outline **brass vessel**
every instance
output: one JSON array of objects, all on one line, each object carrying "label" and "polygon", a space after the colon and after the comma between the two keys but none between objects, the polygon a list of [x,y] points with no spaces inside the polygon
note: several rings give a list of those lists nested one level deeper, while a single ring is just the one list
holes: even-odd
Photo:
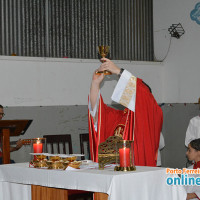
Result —
[{"label": "brass vessel", "polygon": [[[110,48],[110,46],[106,46],[102,45],[100,46],[98,46],[98,51],[101,57],[104,58],[108,55]],[[94,72],[98,75],[101,75],[103,73],[105,75],[111,75],[112,73],[107,70],[103,70],[105,71],[100,71]]]},{"label": "brass vessel", "polygon": [[81,161],[74,161],[70,163],[69,162],[69,166],[77,169],[78,168],[80,167],[81,163]]},{"label": "brass vessel", "polygon": [[115,166],[114,171],[136,171],[136,167],[135,166],[125,167]]},{"label": "brass vessel", "polygon": [[59,161],[52,161],[50,160],[46,162],[48,167],[48,169],[64,169],[65,168],[63,164],[63,162]]}]

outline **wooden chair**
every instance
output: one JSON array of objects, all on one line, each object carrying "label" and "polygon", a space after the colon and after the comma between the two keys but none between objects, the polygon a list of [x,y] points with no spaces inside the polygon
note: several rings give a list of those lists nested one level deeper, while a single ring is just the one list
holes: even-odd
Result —
[{"label": "wooden chair", "polygon": [[[80,139],[80,146],[81,154],[85,154],[88,155],[87,158],[88,159],[90,160],[90,155],[89,140],[89,134],[88,133],[84,133],[79,135]],[[82,156],[81,159],[84,160],[85,160],[85,156]],[[84,144],[86,144],[86,153],[85,151]]]},{"label": "wooden chair", "polygon": [[[78,191],[74,190],[68,190],[68,195],[69,193],[68,199],[71,200],[93,200],[93,192]],[[90,159],[90,155],[89,142],[89,135],[88,133],[84,133],[79,135],[80,139],[80,144],[81,154],[85,154],[86,153],[88,159]],[[85,158],[85,156],[83,156],[82,155],[81,160],[84,160]],[[86,144],[86,150],[85,152],[84,144]]]},{"label": "wooden chair", "polygon": [[[42,137],[46,138],[46,148],[48,153],[52,153],[52,154],[56,153],[61,154],[67,154],[65,153],[73,154],[72,145],[71,135],[69,134],[64,134],[60,135],[45,135]],[[68,144],[69,149],[67,153],[66,149],[66,144]],[[50,143],[51,150],[51,152],[48,148],[48,147]],[[54,149],[54,147],[55,146],[58,148]],[[61,145],[62,147],[62,152],[61,149]]]},{"label": "wooden chair", "polygon": [[[63,134],[65,135],[45,135],[42,137],[46,138],[47,150],[47,152],[52,153],[56,153],[60,154],[61,153],[65,154],[67,153],[66,148],[66,143],[68,144],[69,150],[69,154],[73,154],[72,145],[71,135],[67,134]],[[71,200],[92,200],[93,198],[93,193],[88,192],[84,191],[74,190],[68,190],[68,199]],[[49,145],[50,143],[51,151],[49,151],[48,147],[48,143]],[[62,153],[60,147],[62,143],[62,147],[63,145]],[[54,148],[55,145],[57,147],[57,153],[56,151]]]}]

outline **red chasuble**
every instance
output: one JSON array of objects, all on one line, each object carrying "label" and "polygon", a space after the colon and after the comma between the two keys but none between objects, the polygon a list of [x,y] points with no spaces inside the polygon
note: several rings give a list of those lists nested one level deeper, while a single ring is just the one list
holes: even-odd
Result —
[{"label": "red chasuble", "polygon": [[[89,122],[89,129],[90,149],[91,157],[93,161],[98,162],[98,145],[106,140],[110,136],[121,134],[124,140],[134,140],[134,157],[135,165],[144,166],[156,166],[157,158],[157,154],[159,146],[160,134],[162,128],[163,118],[162,110],[161,109],[152,95],[146,85],[143,84],[141,79],[137,78],[136,95],[135,112],[133,112],[127,108],[123,110],[117,110],[113,108],[107,106],[103,101],[102,97],[100,95],[98,115],[98,120],[97,131],[95,131],[93,119],[88,110]],[[124,125],[124,131],[120,133],[119,129],[123,127]]]}]

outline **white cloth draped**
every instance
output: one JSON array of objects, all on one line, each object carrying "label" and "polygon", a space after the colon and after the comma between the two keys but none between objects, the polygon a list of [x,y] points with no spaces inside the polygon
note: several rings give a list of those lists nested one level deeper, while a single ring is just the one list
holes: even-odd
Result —
[{"label": "white cloth draped", "polygon": [[7,182],[0,182],[0,200],[31,200],[31,185],[27,185],[15,183]]},{"label": "white cloth draped", "polygon": [[[4,197],[7,193],[15,191],[15,197],[10,196],[6,196],[8,198],[1,200],[14,200],[19,199],[17,191],[24,191],[28,196],[21,197],[21,200],[29,200],[30,189],[27,185],[31,184],[43,186],[70,189],[74,189],[106,193],[109,195],[109,200],[131,200],[135,199],[142,200],[180,200],[186,200],[186,193],[184,187],[180,186],[168,186],[166,183],[166,178],[171,175],[166,174],[165,168],[136,166],[136,171],[132,172],[118,172],[114,171],[113,167],[102,170],[94,169],[88,169],[63,171],[42,169],[29,168],[27,163],[16,164],[4,165],[0,166],[0,187],[1,194]],[[8,183],[12,183],[16,190],[10,190]]]}]

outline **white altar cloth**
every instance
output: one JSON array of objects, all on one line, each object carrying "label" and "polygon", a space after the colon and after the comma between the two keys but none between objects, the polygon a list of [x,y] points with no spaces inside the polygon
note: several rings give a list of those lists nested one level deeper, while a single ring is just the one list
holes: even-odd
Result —
[{"label": "white altar cloth", "polygon": [[[0,165],[0,193],[8,192],[9,188],[3,190],[2,187],[6,188],[6,184],[11,184],[14,189],[16,184],[16,189],[20,190],[20,185],[25,192],[21,196],[21,200],[29,200],[30,194],[31,191],[29,186],[30,184],[51,187],[70,189],[74,189],[98,192],[107,193],[109,196],[109,200],[178,200],[182,200],[186,199],[186,192],[182,186],[168,186],[166,183],[166,179],[168,176],[164,168],[154,167],[144,167],[138,166],[136,171],[132,172],[117,172],[113,171],[113,168],[106,168],[105,170],[91,169],[87,169],[71,171],[65,171],[41,169],[29,168],[27,163],[17,163],[19,164]],[[6,198],[5,200],[18,200],[16,191],[15,193],[15,198]],[[4,200],[1,196],[0,195],[0,200]]]}]

